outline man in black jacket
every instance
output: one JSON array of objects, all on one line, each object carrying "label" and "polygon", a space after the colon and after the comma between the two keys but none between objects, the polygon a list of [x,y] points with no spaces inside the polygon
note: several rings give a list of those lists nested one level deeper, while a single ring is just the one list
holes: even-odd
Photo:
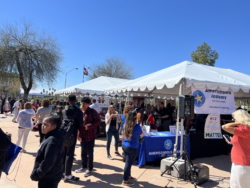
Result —
[{"label": "man in black jacket", "polygon": [[8,148],[11,146],[11,135],[10,133],[6,133],[6,134],[3,132],[1,128],[0,129],[0,176],[1,178],[1,174],[4,169],[6,162],[6,156]]},{"label": "man in black jacket", "polygon": [[13,111],[13,107],[16,101],[16,99],[15,98],[11,98],[10,102],[11,110],[11,115]]},{"label": "man in black jacket", "polygon": [[73,127],[74,126],[73,134],[74,136],[74,142],[71,146],[67,147],[65,147],[64,166],[64,170],[65,174],[64,178],[64,182],[75,182],[79,180],[79,178],[71,175],[71,171],[73,163],[75,147],[77,139],[77,133],[79,129],[83,126],[83,115],[82,111],[75,106],[77,102],[76,97],[75,95],[69,95],[68,99],[69,105],[67,109],[65,109],[66,113],[66,114],[69,118],[73,116],[75,116]]},{"label": "man in black jacket", "polygon": [[6,99],[4,95],[2,95],[2,99],[0,100],[2,100],[1,107],[1,113],[2,115],[4,111],[4,107],[5,101]]},{"label": "man in black jacket", "polygon": [[63,162],[64,148],[64,144],[65,132],[59,129],[61,125],[61,120],[59,117],[51,116],[50,117],[44,118],[42,126],[42,131],[45,136],[45,140],[41,144],[38,149],[35,162],[34,168],[30,177],[34,181],[38,181],[38,188],[57,188],[58,185],[63,175]]}]

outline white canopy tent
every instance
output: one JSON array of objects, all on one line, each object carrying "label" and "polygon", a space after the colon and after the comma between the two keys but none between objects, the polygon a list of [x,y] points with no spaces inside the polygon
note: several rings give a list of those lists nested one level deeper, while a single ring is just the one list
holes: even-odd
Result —
[{"label": "white canopy tent", "polygon": [[[128,97],[132,92],[132,94],[145,95],[157,97],[172,97],[176,98],[181,94],[191,94],[191,87],[192,85],[196,88],[218,89],[224,91],[233,91],[236,99],[245,100],[250,99],[250,76],[239,72],[234,71],[230,69],[226,69],[208,66],[186,61],[167,68],[142,77],[127,82],[110,88],[105,89],[105,93],[128,93]],[[176,156],[178,140],[178,131],[176,131],[176,143],[174,147],[175,158]],[[182,119],[181,142],[181,152],[182,154],[183,138],[183,121]],[[178,111],[177,119],[179,119],[179,113]],[[177,121],[177,126],[179,124]]]},{"label": "white canopy tent", "polygon": [[87,95],[85,94],[92,95],[100,95],[104,94],[104,91],[106,88],[113,87],[120,84],[127,82],[129,80],[125,79],[114,78],[102,76],[91,80],[77,85],[61,90],[55,92],[55,95],[65,95],[74,94],[78,94]]},{"label": "white canopy tent", "polygon": [[226,91],[230,90],[234,92],[235,98],[241,100],[250,99],[250,76],[239,72],[234,71],[230,69],[226,69],[208,66],[186,61],[183,62],[159,71],[153,73],[121,84],[116,86],[105,89],[105,93],[128,93],[138,94],[142,96],[146,94],[152,95],[155,97],[178,97],[179,93],[179,87],[182,79],[185,79],[185,94],[191,94],[191,87],[193,84],[196,89],[201,88],[216,89]]}]

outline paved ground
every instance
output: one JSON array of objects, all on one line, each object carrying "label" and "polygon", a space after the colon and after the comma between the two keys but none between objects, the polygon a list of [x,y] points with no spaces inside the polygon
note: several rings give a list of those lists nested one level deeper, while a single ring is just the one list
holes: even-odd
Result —
[{"label": "paved ground", "polygon": [[1,180],[0,178],[0,187],[11,188],[21,188],[21,187],[9,181],[2,178]]},{"label": "paved ground", "polygon": [[[107,159],[105,146],[106,142],[105,138],[98,138],[96,141],[94,161],[94,171],[91,177],[86,178],[81,174],[77,174],[73,172],[73,175],[80,177],[80,181],[74,184],[65,184],[62,180],[59,185],[59,188],[83,188],[87,187],[94,188],[104,188],[123,187],[121,184],[123,176],[123,172],[124,164],[119,157],[113,155],[114,159],[113,161]],[[14,187],[33,188],[37,187],[37,183],[30,180],[30,175],[33,168],[35,157],[39,143],[39,138],[35,136],[38,132],[30,132],[26,147],[27,153],[21,155],[21,161],[18,173],[17,172],[16,182],[9,182],[7,179],[5,174],[2,175],[3,180],[0,180],[0,187],[10,188]],[[161,177],[159,167],[144,166],[143,168],[139,168],[136,166],[132,166],[132,176],[137,177],[137,183],[132,187],[159,188],[165,187],[172,188],[181,188],[183,187],[188,188],[195,187],[191,184],[167,175]],[[201,163],[209,166],[210,172],[210,181],[200,186],[205,188],[214,187],[229,187],[230,168],[231,168],[230,156],[217,156],[219,157],[197,159],[193,161],[196,164]],[[17,139],[17,130],[18,124],[11,122],[11,117],[3,118],[0,114],[0,127],[6,132],[12,133],[12,142],[15,143]],[[81,166],[80,155],[80,146],[78,142],[75,151],[77,161],[73,165],[73,171]],[[14,172],[7,177],[12,180],[13,180],[17,171],[15,169]],[[111,154],[114,153],[114,147],[111,145]],[[11,171],[14,166],[12,165]],[[121,148],[119,148],[119,149],[121,153]]]}]

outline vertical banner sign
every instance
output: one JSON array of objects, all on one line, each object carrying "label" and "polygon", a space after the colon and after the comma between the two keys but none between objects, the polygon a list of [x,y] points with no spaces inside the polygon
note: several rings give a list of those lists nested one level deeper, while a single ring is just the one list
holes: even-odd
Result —
[{"label": "vertical banner sign", "polygon": [[235,110],[235,106],[234,93],[230,91],[224,91],[207,89],[205,88],[201,89],[197,89],[192,86],[192,92],[195,99],[195,113],[198,114],[232,114]]},{"label": "vertical banner sign", "polygon": [[220,122],[220,115],[210,115],[212,114],[208,115],[207,119],[206,120],[205,126],[204,137],[206,139],[222,139],[221,129]]}]

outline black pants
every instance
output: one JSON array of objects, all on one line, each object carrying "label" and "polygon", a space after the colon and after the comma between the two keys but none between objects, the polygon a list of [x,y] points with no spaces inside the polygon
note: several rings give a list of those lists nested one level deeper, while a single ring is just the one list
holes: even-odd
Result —
[{"label": "black pants", "polygon": [[60,178],[55,179],[54,177],[53,179],[49,180],[51,179],[47,179],[44,181],[45,180],[38,181],[38,188],[57,188],[59,183],[60,182],[62,178],[58,179]]},{"label": "black pants", "polygon": [[3,114],[4,110],[3,106],[1,106],[1,114]]},{"label": "black pants", "polygon": [[64,162],[63,160],[64,168],[64,172],[66,176],[67,176],[71,175],[71,171],[73,163],[74,157],[75,147],[77,138],[76,137],[75,135],[75,140],[73,145],[69,147],[64,147]]},{"label": "black pants", "polygon": [[87,141],[86,142],[85,138],[82,138],[81,147],[81,153],[82,163],[82,167],[87,169],[91,171],[92,169],[93,171],[93,156],[95,140]]},{"label": "black pants", "polygon": [[41,144],[45,136],[45,134],[43,134],[41,129],[42,125],[43,124],[38,124],[38,128],[40,137],[40,144]]},{"label": "black pants", "polygon": [[13,107],[12,105],[10,111],[11,109],[11,114],[13,111]]},{"label": "black pants", "polygon": [[171,123],[171,120],[165,120],[163,124],[163,130],[166,131],[170,131],[169,125],[170,127]]}]

